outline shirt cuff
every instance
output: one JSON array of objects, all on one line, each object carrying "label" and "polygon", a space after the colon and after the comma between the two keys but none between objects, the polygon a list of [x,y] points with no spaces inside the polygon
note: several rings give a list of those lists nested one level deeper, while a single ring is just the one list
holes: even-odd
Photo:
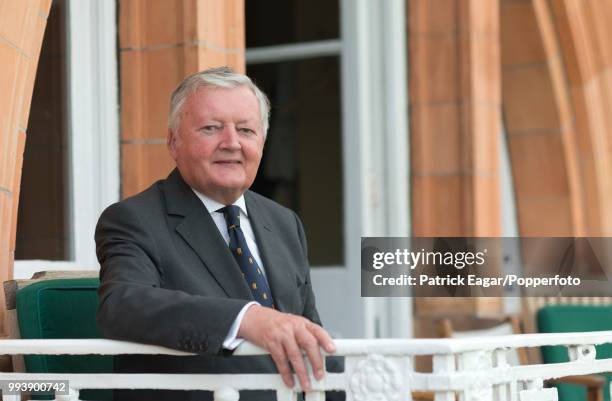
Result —
[{"label": "shirt cuff", "polygon": [[249,307],[260,304],[257,302],[253,301],[246,304],[241,310],[235,319],[231,326],[229,331],[224,340],[223,345],[223,349],[233,350],[239,346],[244,340],[243,338],[237,338],[238,330],[245,314]]}]

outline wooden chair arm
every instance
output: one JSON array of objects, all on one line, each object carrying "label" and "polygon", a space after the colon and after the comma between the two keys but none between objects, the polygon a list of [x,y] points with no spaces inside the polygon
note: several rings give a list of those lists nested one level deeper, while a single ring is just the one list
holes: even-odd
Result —
[{"label": "wooden chair arm", "polygon": [[413,401],[434,401],[435,396],[435,392],[431,391],[413,391],[412,393],[412,397]]},{"label": "wooden chair arm", "polygon": [[603,387],[606,383],[606,377],[599,375],[586,375],[584,376],[566,376],[561,378],[555,379],[551,379],[547,380],[547,383],[552,384],[571,384],[580,385],[588,387]]},{"label": "wooden chair arm", "polygon": [[600,375],[587,375],[585,376],[567,376],[557,379],[550,379],[545,382],[548,384],[572,384],[586,386],[587,388],[587,401],[603,401],[603,389],[607,381],[606,378]]}]

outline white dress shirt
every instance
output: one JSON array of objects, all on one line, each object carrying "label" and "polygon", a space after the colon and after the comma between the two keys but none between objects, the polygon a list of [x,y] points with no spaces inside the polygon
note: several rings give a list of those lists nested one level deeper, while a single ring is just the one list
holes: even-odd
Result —
[{"label": "white dress shirt", "polygon": [[[242,195],[232,204],[239,207],[240,211],[240,227],[244,234],[249,249],[263,273],[265,276],[265,268],[262,262],[257,245],[255,241],[255,236],[249,219],[244,196]],[[229,235],[226,221],[223,213],[216,211],[227,206],[212,199],[192,188],[193,191],[202,202],[211,216],[223,238],[229,247]],[[245,340],[237,337],[237,333],[243,318],[248,308],[253,305],[260,305],[253,300],[245,305],[235,319],[223,343],[223,348],[233,350]]]}]

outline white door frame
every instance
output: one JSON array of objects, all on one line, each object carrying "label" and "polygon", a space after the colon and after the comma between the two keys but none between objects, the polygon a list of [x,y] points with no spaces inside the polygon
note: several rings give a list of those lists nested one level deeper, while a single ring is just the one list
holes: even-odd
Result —
[{"label": "white door frame", "polygon": [[69,183],[69,196],[67,229],[72,234],[68,261],[51,261],[37,260],[15,261],[14,278],[29,278],[33,272],[43,270],[75,270],[90,269],[95,270],[99,268],[95,255],[94,230],[99,215],[106,206],[120,199],[119,134],[117,59],[116,30],[116,12],[115,1],[82,0],[67,0],[67,56],[69,161],[67,171]]},{"label": "white door frame", "polygon": [[[382,2],[373,2],[369,0],[341,0],[343,53],[342,64],[344,169],[345,173],[345,198],[352,198],[360,194],[358,201],[349,200],[346,204],[345,217],[347,222],[345,235],[346,247],[346,260],[353,291],[349,299],[351,303],[360,293],[360,236],[409,236],[409,160],[406,46],[406,15],[405,0],[389,0]],[[412,303],[410,298],[362,298],[363,333],[364,337],[397,337],[406,338],[412,336]]]},{"label": "white door frame", "polygon": [[293,60],[336,55],[341,56],[343,174],[344,216],[344,266],[317,267],[311,270],[313,285],[319,303],[322,320],[333,334],[354,337],[397,337],[406,338],[412,336],[412,300],[404,298],[361,298],[360,261],[362,236],[409,236],[409,162],[406,51],[406,17],[405,0],[386,0],[382,2],[367,0],[341,0],[341,39],[337,39],[246,49],[247,64]]}]

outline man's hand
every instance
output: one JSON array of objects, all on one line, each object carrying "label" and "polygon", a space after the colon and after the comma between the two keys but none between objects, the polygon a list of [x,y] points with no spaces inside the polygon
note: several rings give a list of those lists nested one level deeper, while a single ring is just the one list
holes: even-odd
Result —
[{"label": "man's hand", "polygon": [[336,349],[334,344],[328,333],[318,325],[300,316],[284,313],[265,307],[253,304],[246,312],[239,328],[238,337],[243,338],[269,351],[285,384],[289,387],[294,387],[294,381],[289,363],[297,376],[303,391],[311,391],[310,383],[302,352],[306,353],[312,367],[315,378],[320,381],[324,376],[324,360],[320,351],[321,346],[327,353],[334,353]]}]

